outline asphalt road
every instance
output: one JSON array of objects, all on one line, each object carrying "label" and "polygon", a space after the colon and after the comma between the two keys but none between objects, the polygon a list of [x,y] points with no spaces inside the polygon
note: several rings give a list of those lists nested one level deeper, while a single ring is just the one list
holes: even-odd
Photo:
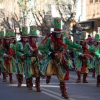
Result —
[{"label": "asphalt road", "polygon": [[[0,77],[0,100],[65,100],[65,99],[61,97],[61,95],[59,87],[59,82],[56,76],[57,75],[54,75],[52,76],[50,84],[46,84],[45,81],[45,79],[41,79],[41,86],[42,92],[36,92],[36,90],[34,86],[33,85],[33,90],[28,90],[25,84],[25,79],[21,87],[17,87],[17,82],[16,77],[14,74],[13,77],[14,83],[12,84],[9,83],[9,77],[7,77],[7,82],[2,82],[2,74]],[[70,71],[70,80],[66,82],[67,92],[69,96],[69,99],[67,100],[100,100],[100,87],[96,87],[96,78],[92,78],[91,71],[89,74],[87,79],[89,83],[76,83],[76,81],[77,77],[75,72],[74,71]],[[35,79],[33,79],[33,84],[35,83]]]}]

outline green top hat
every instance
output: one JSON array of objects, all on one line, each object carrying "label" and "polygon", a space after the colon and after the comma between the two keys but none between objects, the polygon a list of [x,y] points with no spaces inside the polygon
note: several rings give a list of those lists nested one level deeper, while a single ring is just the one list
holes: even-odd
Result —
[{"label": "green top hat", "polygon": [[12,29],[6,29],[5,39],[11,39],[11,37],[14,32],[14,30]]},{"label": "green top hat", "polygon": [[0,38],[3,38],[4,36],[4,32],[2,31],[0,31]]},{"label": "green top hat", "polygon": [[31,27],[30,25],[30,32],[29,36],[36,37],[38,37],[37,32],[37,26],[36,25],[32,25]]},{"label": "green top hat", "polygon": [[62,32],[61,25],[61,18],[57,17],[55,18],[54,19],[54,31],[52,32],[57,33],[61,33]]},{"label": "green top hat", "polygon": [[15,34],[13,29],[9,29],[9,33],[11,38],[15,38]]},{"label": "green top hat", "polygon": [[28,35],[28,27],[22,27],[22,37],[27,37]]},{"label": "green top hat", "polygon": [[98,41],[99,43],[99,34],[95,34],[94,41]]}]

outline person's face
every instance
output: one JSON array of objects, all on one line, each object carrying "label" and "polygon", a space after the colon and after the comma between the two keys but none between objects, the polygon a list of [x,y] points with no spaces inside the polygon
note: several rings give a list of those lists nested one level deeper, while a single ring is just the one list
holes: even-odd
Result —
[{"label": "person's face", "polygon": [[24,36],[23,41],[27,41],[28,40],[26,36],[25,38]]},{"label": "person's face", "polygon": [[57,34],[56,35],[57,38],[61,38],[61,33]]},{"label": "person's face", "polygon": [[32,42],[36,42],[36,38],[34,37],[32,37]]}]

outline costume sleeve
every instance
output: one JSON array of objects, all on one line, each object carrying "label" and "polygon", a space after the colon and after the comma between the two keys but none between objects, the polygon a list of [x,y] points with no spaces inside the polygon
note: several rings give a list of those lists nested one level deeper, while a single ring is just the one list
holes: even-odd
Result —
[{"label": "costume sleeve", "polygon": [[50,39],[48,39],[45,44],[40,46],[40,52],[42,53],[49,54],[50,50],[49,51],[50,47]]},{"label": "costume sleeve", "polygon": [[66,36],[65,41],[64,39],[66,46],[67,44],[70,49],[70,47],[78,49],[82,49],[82,46],[79,44],[72,42],[71,43],[67,37]]},{"label": "costume sleeve", "polygon": [[24,48],[24,54],[27,56],[31,56],[31,54],[32,56],[31,51],[33,51],[32,47],[28,44],[30,43],[27,43]]},{"label": "costume sleeve", "polygon": [[100,55],[100,46],[98,46],[96,50],[95,48],[95,54],[99,59]]},{"label": "costume sleeve", "polygon": [[25,54],[21,52],[23,52],[23,46],[21,42],[19,44],[17,41],[16,46],[16,55],[19,57],[24,55]]},{"label": "costume sleeve", "polygon": [[95,48],[94,45],[90,45],[92,46],[89,46],[89,52],[95,52]]}]

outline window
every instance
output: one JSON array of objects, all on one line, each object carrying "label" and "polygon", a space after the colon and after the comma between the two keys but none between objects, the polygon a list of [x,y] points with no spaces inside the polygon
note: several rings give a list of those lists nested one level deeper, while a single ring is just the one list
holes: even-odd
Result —
[{"label": "window", "polygon": [[93,0],[90,0],[90,3],[93,3]]},{"label": "window", "polygon": [[98,2],[98,0],[95,0],[95,2]]}]

